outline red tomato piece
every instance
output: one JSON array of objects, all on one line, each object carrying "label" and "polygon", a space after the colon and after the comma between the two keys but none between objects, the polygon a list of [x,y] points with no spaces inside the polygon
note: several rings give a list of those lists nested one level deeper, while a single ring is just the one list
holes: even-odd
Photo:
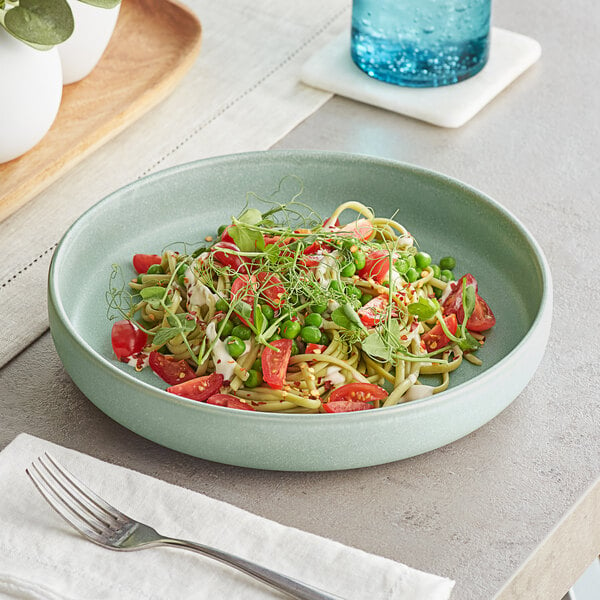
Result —
[{"label": "red tomato piece", "polygon": [[142,351],[146,345],[148,337],[146,333],[141,330],[128,320],[122,320],[114,323],[111,332],[111,337],[112,347],[117,359],[122,360],[127,358]]},{"label": "red tomato piece", "polygon": [[133,257],[133,265],[137,273],[140,274],[147,273],[149,267],[154,264],[160,264],[162,261],[162,257],[158,255],[154,254],[135,254]]},{"label": "red tomato piece", "polygon": [[254,411],[255,409],[251,406],[243,402],[235,396],[228,394],[216,394],[207,399],[207,404],[211,404],[215,405],[222,406],[229,408]]},{"label": "red tomato piece", "polygon": [[[372,327],[378,324],[385,315],[389,301],[388,297],[384,295],[380,295],[370,300],[358,310],[358,314],[361,320],[366,327]],[[393,309],[392,316],[397,316],[397,313]]]},{"label": "red tomato piece", "polygon": [[338,233],[344,234],[348,234],[352,237],[357,238],[361,241],[365,241],[371,238],[374,230],[372,223],[366,219],[359,219],[341,227]]},{"label": "red tomato piece", "polygon": [[285,293],[285,289],[280,279],[276,275],[263,272],[256,273],[256,278],[260,286],[260,294],[271,307],[276,310],[281,307]]},{"label": "red tomato piece", "polygon": [[[254,321],[253,315],[254,309],[254,299],[257,289],[257,280],[254,275],[250,276],[246,274],[242,273],[233,282],[231,288],[231,297],[232,301],[236,301],[240,300],[246,303],[252,307],[252,315],[249,322],[253,325]],[[236,312],[241,321],[248,326],[249,324],[240,314]]]},{"label": "red tomato piece", "polygon": [[365,267],[358,271],[358,276],[362,279],[366,280],[370,278],[379,283],[381,283],[387,279],[390,267],[390,253],[385,250],[376,250],[369,253],[366,258]]},{"label": "red tomato piece", "polygon": [[450,294],[445,301],[442,307],[444,315],[455,314],[459,323],[462,323],[464,319],[464,311],[462,303],[463,285],[463,280],[466,281],[466,285],[474,287],[476,295],[476,302],[474,310],[467,322],[467,329],[478,332],[487,330],[495,324],[496,320],[492,311],[485,301],[478,293],[478,284],[474,277],[469,273],[464,276],[452,285]]},{"label": "red tomato piece", "polygon": [[176,360],[171,356],[166,356],[157,351],[152,351],[149,356],[149,365],[154,372],[167,383],[171,385],[179,384],[197,377],[195,372],[185,360]]},{"label": "red tomato piece", "polygon": [[336,401],[330,401],[322,404],[324,410],[329,413],[334,413],[351,412],[371,409],[375,407],[367,402],[343,400]]},{"label": "red tomato piece", "polygon": [[494,314],[488,304],[478,294],[476,297],[476,302],[474,310],[467,322],[467,328],[472,331],[479,332],[488,330],[495,325],[496,321]]},{"label": "red tomato piece", "polygon": [[224,230],[222,234],[221,235],[221,241],[224,242],[235,244],[234,240],[228,231],[232,226],[233,225],[228,225]]},{"label": "red tomato piece", "polygon": [[328,403],[340,401],[368,403],[387,398],[388,392],[383,388],[374,384],[368,383],[355,382],[343,385],[333,390],[330,395]]},{"label": "red tomato piece", "polygon": [[316,343],[308,343],[305,350],[305,353],[308,354],[312,353],[321,354],[327,349],[327,345],[320,344]]},{"label": "red tomato piece", "polygon": [[[449,343],[449,339],[444,332],[440,323],[438,322],[432,329],[421,337],[421,340],[425,345],[428,352],[432,352],[441,349]],[[452,335],[455,335],[458,327],[457,317],[454,313],[445,317],[444,321],[448,329]]]},{"label": "red tomato piece", "polygon": [[198,401],[204,401],[217,393],[223,384],[224,378],[222,374],[214,373],[207,376],[197,377],[170,387],[168,387],[166,391],[177,395]]},{"label": "red tomato piece", "polygon": [[276,351],[266,346],[262,352],[261,361],[264,381],[272,388],[277,389],[281,389],[285,380],[288,365],[291,354],[292,344],[292,339],[279,339],[270,343],[277,349]]},{"label": "red tomato piece", "polygon": [[224,266],[228,266],[237,271],[242,266],[244,262],[241,257],[228,251],[232,251],[239,252],[239,248],[233,243],[221,241],[213,245],[211,249],[215,260]]}]

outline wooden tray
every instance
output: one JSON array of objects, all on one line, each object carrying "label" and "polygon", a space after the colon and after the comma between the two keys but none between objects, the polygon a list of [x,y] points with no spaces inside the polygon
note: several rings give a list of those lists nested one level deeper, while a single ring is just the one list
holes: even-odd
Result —
[{"label": "wooden tray", "polygon": [[92,73],[79,82],[65,86],[58,115],[51,129],[39,144],[21,157],[0,165],[0,221],[5,219],[60,176],[165,98],[192,65],[200,49],[201,26],[196,16],[185,7],[172,0],[123,0],[115,31],[104,55]]}]

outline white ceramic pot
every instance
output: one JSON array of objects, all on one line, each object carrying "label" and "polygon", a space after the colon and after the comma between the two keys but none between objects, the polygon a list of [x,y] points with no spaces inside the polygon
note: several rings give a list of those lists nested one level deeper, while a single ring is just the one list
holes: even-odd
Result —
[{"label": "white ceramic pot", "polygon": [[36,145],[50,129],[56,117],[62,97],[62,73],[60,59],[56,48],[46,51],[36,50],[13,37],[0,26],[0,54],[2,60],[0,87],[0,163],[4,163],[23,154]]},{"label": "white ceramic pot", "polygon": [[69,84],[81,80],[89,74],[100,60],[111,38],[119,14],[120,4],[110,9],[95,7],[77,0],[67,0],[72,10],[75,24],[73,34],[64,42],[58,46],[58,50],[62,64],[64,84]]}]

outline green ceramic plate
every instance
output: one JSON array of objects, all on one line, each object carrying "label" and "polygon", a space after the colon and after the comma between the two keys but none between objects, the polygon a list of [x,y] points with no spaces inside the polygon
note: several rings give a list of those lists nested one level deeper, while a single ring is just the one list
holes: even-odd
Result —
[{"label": "green ceramic plate", "polygon": [[[439,448],[477,429],[502,411],[523,389],[532,376],[544,352],[550,328],[552,299],[550,271],[538,244],[513,215],[487,196],[453,179],[414,166],[362,156],[329,153],[292,151],[257,153],[221,157],[179,166],[140,180],[110,195],[83,215],[65,235],[55,253],[49,275],[49,317],[55,345],[68,373],[87,397],[106,414],[134,432],[164,446],[213,461],[257,468],[285,470],[329,470],[361,467],[394,461]],[[113,262],[123,265],[127,277],[134,274],[130,260],[134,253],[155,253],[174,241],[199,243],[244,206],[248,192],[267,197],[279,189],[276,197],[286,202],[298,191],[298,177],[304,185],[302,200],[326,216],[340,202],[357,199],[374,208],[377,215],[397,217],[435,259],[451,253],[457,260],[457,273],[472,272],[477,278],[481,292],[495,312],[497,323],[480,353],[484,366],[463,365],[453,376],[451,389],[433,397],[386,409],[343,414],[287,415],[239,411],[194,402],[166,393],[161,381],[149,370],[140,374],[113,359],[105,295]]]}]

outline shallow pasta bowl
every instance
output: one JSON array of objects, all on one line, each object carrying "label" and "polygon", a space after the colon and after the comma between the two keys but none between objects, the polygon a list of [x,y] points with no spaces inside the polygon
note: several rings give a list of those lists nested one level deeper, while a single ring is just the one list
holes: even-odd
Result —
[{"label": "shallow pasta bowl", "polygon": [[[256,468],[284,470],[330,470],[362,467],[394,461],[430,451],[461,438],[490,421],[518,396],[535,372],[546,346],[551,322],[552,298],[550,270],[539,246],[522,224],[499,204],[478,191],[448,177],[410,165],[368,157],[333,153],[289,151],[253,153],[220,157],[179,166],[144,178],[113,193],[84,214],[67,232],[55,252],[49,274],[49,314],[51,330],[58,353],[73,381],[98,408],[128,429],[165,447],[213,461]],[[379,216],[395,216],[436,260],[451,253],[457,260],[457,273],[474,273],[481,292],[496,314],[497,323],[479,354],[484,364],[479,367],[465,363],[452,375],[449,389],[433,397],[383,409],[341,414],[276,414],[234,410],[177,397],[164,391],[165,384],[147,369],[140,373],[113,359],[105,296],[113,263],[122,264],[126,277],[133,276],[130,259],[134,253],[156,253],[172,242],[200,243],[241,210],[252,194],[287,201],[302,187],[302,200],[323,215],[331,214],[339,203],[355,199],[372,207]]]}]

